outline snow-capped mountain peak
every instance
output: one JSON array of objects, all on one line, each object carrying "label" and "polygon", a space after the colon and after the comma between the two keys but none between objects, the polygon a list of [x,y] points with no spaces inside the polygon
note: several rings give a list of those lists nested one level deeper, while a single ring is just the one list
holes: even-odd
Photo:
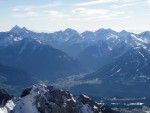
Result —
[{"label": "snow-capped mountain peak", "polygon": [[23,27],[21,29],[21,27],[17,25],[13,27],[10,31],[12,33],[18,33],[16,34],[25,33],[29,33],[30,32],[27,28]]},{"label": "snow-capped mountain peak", "polygon": [[25,89],[22,94],[21,97],[14,97],[10,100],[2,107],[0,107],[0,113],[112,113],[112,111],[108,106],[99,104],[98,103],[93,101],[92,99],[87,96],[83,94],[82,94],[78,96],[73,96],[70,92],[61,90],[56,88],[53,86],[48,86],[41,84],[36,84],[29,88]]},{"label": "snow-capped mountain peak", "polygon": [[78,35],[79,34],[76,30],[69,28],[68,28],[62,32],[64,32],[64,33],[70,36],[71,35]]}]

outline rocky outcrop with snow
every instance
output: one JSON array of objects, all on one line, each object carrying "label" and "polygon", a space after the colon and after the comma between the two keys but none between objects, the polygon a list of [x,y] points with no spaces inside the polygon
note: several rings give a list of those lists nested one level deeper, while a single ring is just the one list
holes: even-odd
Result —
[{"label": "rocky outcrop with snow", "polygon": [[1,89],[0,90],[0,106],[4,106],[8,100],[12,99],[13,96],[9,95],[5,90]]},{"label": "rocky outcrop with snow", "polygon": [[52,86],[48,86],[41,84],[36,84],[31,87],[26,89],[22,92],[21,97],[15,97],[10,100],[8,100],[6,104],[2,107],[0,107],[0,113],[111,113],[113,112],[108,106],[104,105],[102,105],[94,101],[86,95],[82,94],[78,96],[73,96],[70,92],[66,91],[60,90]]}]

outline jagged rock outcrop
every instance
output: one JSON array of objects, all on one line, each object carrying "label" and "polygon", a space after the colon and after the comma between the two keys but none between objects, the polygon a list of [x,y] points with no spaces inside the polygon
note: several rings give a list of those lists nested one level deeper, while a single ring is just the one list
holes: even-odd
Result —
[{"label": "jagged rock outcrop", "polygon": [[82,94],[78,96],[73,96],[70,92],[61,90],[56,88],[53,86],[48,86],[39,84],[35,84],[37,85],[34,85],[30,88],[25,89],[21,95],[21,97],[15,97],[7,102],[5,106],[0,108],[0,113],[113,113],[113,111],[108,106],[104,105],[102,105],[94,101],[86,95]]},{"label": "jagged rock outcrop", "polygon": [[10,100],[13,96],[8,94],[4,89],[0,89],[0,106],[4,106],[8,100]]}]

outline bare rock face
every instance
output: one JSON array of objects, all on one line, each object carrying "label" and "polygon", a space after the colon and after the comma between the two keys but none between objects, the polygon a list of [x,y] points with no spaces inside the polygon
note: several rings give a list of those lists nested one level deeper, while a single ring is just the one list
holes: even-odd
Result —
[{"label": "bare rock face", "polygon": [[30,92],[32,88],[27,88],[24,90],[23,91],[21,95],[21,97],[28,96],[26,95],[30,94]]},{"label": "bare rock face", "polygon": [[3,106],[5,105],[7,101],[11,99],[13,96],[9,95],[4,89],[0,89],[0,105]]},{"label": "bare rock face", "polygon": [[[2,108],[0,108],[0,112],[2,110],[7,110],[8,112],[8,113],[12,112],[15,113],[46,113],[113,113],[113,112],[109,107],[105,105],[101,105],[93,100],[87,96],[83,94],[82,94],[78,96],[73,96],[70,92],[61,90],[56,88],[53,86],[48,86],[40,84],[35,84],[37,85],[34,85],[30,88],[25,89],[21,95],[21,97],[17,98],[16,97],[12,99]],[[11,107],[10,108],[10,109],[7,108]],[[1,112],[4,113],[6,112]]]}]

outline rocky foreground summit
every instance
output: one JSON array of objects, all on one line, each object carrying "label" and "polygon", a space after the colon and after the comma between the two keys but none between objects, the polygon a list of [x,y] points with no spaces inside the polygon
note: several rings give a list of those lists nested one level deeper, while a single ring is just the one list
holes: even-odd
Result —
[{"label": "rocky foreground summit", "polygon": [[48,86],[41,84],[36,84],[29,88],[26,88],[22,93],[20,97],[13,97],[11,96],[3,90],[0,90],[0,102],[1,106],[0,109],[0,113],[113,113],[113,111],[107,106],[103,104],[100,104],[94,101],[86,95],[82,94],[78,96],[73,96],[70,92],[61,90],[56,88],[53,86]]}]

